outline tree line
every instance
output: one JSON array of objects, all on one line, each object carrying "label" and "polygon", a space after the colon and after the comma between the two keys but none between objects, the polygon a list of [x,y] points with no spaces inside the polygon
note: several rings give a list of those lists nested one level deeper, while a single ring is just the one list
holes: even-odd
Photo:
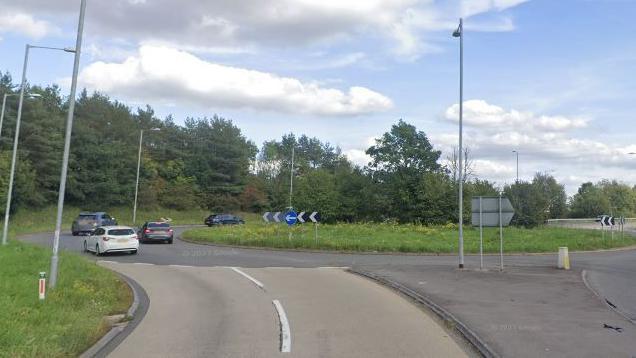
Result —
[{"label": "tree line", "polygon": [[[366,151],[371,159],[367,166],[357,166],[350,162],[338,147],[305,135],[285,134],[278,140],[267,141],[259,147],[245,136],[232,121],[216,115],[210,118],[186,118],[183,124],[177,124],[171,115],[160,120],[149,105],[135,110],[100,93],[89,93],[85,90],[77,97],[65,203],[87,210],[133,205],[140,130],[144,130],[139,192],[139,207],[179,209],[206,208],[213,212],[283,210],[289,207],[292,149],[294,153],[292,206],[297,209],[320,211],[324,219],[331,222],[394,221],[405,223],[438,224],[455,223],[458,217],[458,186],[457,153],[445,161],[441,161],[441,152],[435,149],[424,132],[401,120],[396,123]],[[490,182],[471,175],[463,177],[465,218],[470,219],[470,197],[482,195],[497,195],[500,190],[511,199],[517,211],[513,222],[518,225],[535,226],[550,218],[589,217],[612,212],[630,214],[636,210],[636,189],[615,181],[583,184],[576,195],[568,199],[563,186],[548,174],[538,172],[530,182],[521,181],[499,188]],[[28,86],[28,92],[40,94],[38,98],[25,98],[12,210],[42,207],[56,203],[63,146],[63,136],[68,102],[60,93],[60,88],[54,85],[46,87]],[[0,141],[0,200],[5,203],[17,108],[17,95],[8,100]],[[16,94],[18,89],[9,73],[0,76],[0,94],[9,93]],[[469,151],[464,151],[465,173],[471,173]]]}]

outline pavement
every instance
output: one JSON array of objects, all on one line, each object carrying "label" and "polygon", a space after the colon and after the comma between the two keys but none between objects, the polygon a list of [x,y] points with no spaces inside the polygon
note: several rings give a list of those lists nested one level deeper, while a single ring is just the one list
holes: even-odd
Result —
[{"label": "pavement", "polygon": [[[457,259],[453,256],[386,255],[297,252],[236,248],[192,244],[178,240],[172,245],[153,244],[142,246],[139,255],[112,255],[102,259],[125,263],[142,262],[158,265],[221,266],[237,266],[249,268],[283,267],[314,268],[325,266],[351,267],[376,274],[399,283],[431,299],[466,324],[500,355],[519,357],[599,357],[636,357],[636,338],[633,321],[636,315],[636,250],[590,253],[570,253],[573,271],[562,271],[555,268],[557,255],[511,255],[505,257],[505,272],[497,270],[498,256],[485,256],[486,271],[474,271],[479,263],[477,256],[466,256],[466,270],[456,270]],[[81,252],[81,238],[63,235],[60,247],[72,251]],[[23,240],[46,245],[51,239],[46,235],[30,235]],[[589,289],[581,277],[584,270]]]},{"label": "pavement", "polygon": [[[150,307],[144,318],[134,331],[110,353],[109,357],[274,357],[279,356],[312,357],[467,357],[466,348],[459,345],[439,323],[410,302],[386,288],[337,268],[300,269],[296,268],[262,268],[258,269],[157,265],[98,261],[99,264],[126,275],[143,286],[150,299]],[[289,324],[289,341],[283,342],[277,309],[273,303],[274,299],[280,303]],[[286,345],[290,352],[282,353],[281,348]]]}]

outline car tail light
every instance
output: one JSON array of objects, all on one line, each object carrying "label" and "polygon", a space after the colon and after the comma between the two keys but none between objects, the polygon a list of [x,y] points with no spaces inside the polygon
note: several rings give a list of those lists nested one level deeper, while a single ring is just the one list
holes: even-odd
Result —
[{"label": "car tail light", "polygon": [[168,229],[168,232],[172,233],[173,231],[173,229]]},{"label": "car tail light", "polygon": [[149,233],[152,231],[150,229],[146,229],[145,228],[144,233]]},{"label": "car tail light", "polygon": [[109,238],[106,236],[105,236],[101,238],[103,239],[101,240],[105,241],[109,241]]}]

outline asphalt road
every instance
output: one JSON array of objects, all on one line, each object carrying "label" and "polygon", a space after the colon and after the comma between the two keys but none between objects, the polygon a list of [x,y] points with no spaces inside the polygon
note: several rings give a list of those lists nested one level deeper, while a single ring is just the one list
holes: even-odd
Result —
[{"label": "asphalt road", "polygon": [[[464,350],[439,324],[408,301],[386,288],[365,279],[334,268],[318,269],[281,269],[277,268],[243,269],[234,268],[131,264],[101,261],[100,264],[127,275],[142,285],[150,298],[150,307],[144,318],[134,331],[110,353],[110,357],[274,357],[278,356],[315,357],[466,357]],[[275,299],[285,313],[287,335],[282,334],[278,309],[273,303]]]},{"label": "asphalt road", "polygon": [[[251,268],[280,267],[313,268],[326,266],[349,267],[378,272],[399,277],[401,272],[415,272],[432,268],[446,272],[454,273],[457,261],[455,256],[439,256],[323,253],[276,251],[198,245],[175,240],[174,244],[149,244],[143,245],[138,255],[116,254],[102,258],[118,262],[142,262],[160,265],[215,266],[237,266]],[[585,269],[588,285],[604,299],[608,300],[621,314],[636,322],[636,250],[571,254],[571,262],[575,274]],[[557,259],[556,255],[513,255],[505,257],[505,266],[512,268],[541,268],[550,269],[556,266]],[[82,238],[63,235],[60,245],[65,249],[81,253]],[[51,241],[47,235],[31,235],[23,240],[44,244]],[[485,263],[488,268],[495,269],[499,262],[498,256],[485,256]],[[466,256],[466,267],[470,269],[478,268],[478,256]],[[408,283],[413,287],[421,283],[414,274]],[[176,235],[180,233],[182,229],[176,229]]]},{"label": "asphalt road", "polygon": [[[397,267],[417,265],[444,265],[453,268],[456,264],[456,257],[452,256],[385,255],[321,253],[276,251],[198,245],[176,240],[171,244],[143,244],[138,255],[116,254],[107,256],[109,260],[121,262],[142,262],[163,265],[222,266],[261,267],[314,267],[329,266],[365,268],[381,265],[385,267]],[[587,277],[589,285],[614,305],[627,317],[636,322],[636,249],[625,251],[570,254],[573,268],[587,271]],[[505,257],[505,265],[520,266],[535,266],[552,267],[556,265],[557,259],[556,255],[514,255]],[[82,253],[82,237],[73,237],[68,233],[61,236],[60,245],[62,249]],[[51,236],[39,234],[24,236],[22,240],[45,245],[52,241]],[[499,261],[498,256],[485,256],[486,267],[496,268]],[[471,268],[479,267],[478,257],[469,255],[466,258],[466,267]],[[179,235],[185,229],[176,227],[175,235]],[[87,254],[90,258],[95,256]]]}]

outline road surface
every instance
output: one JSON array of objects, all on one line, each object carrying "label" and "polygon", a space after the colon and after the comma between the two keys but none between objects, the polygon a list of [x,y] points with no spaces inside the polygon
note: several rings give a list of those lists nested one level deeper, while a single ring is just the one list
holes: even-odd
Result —
[{"label": "road surface", "polygon": [[[295,269],[265,268],[256,269],[135,264],[100,261],[99,264],[127,275],[143,286],[150,299],[150,307],[143,320],[129,336],[110,353],[110,357],[273,357],[279,356],[314,357],[466,357],[464,350],[437,322],[405,299],[386,288],[337,268]],[[289,335],[282,339],[281,322],[274,300],[285,313]]]},{"label": "road surface", "polygon": [[[352,267],[377,273],[397,281],[429,297],[474,328],[480,336],[500,352],[513,352],[515,356],[536,356],[537,352],[527,348],[538,348],[540,352],[557,352],[573,356],[577,353],[618,352],[618,356],[636,357],[636,337],[635,326],[613,312],[584,286],[580,273],[585,269],[588,285],[604,299],[609,300],[624,316],[633,321],[636,317],[636,250],[595,253],[571,253],[572,273],[554,270],[557,260],[556,255],[513,255],[504,257],[507,270],[502,275],[495,269],[500,258],[488,255],[484,260],[491,271],[481,274],[473,274],[471,269],[478,267],[478,256],[466,256],[466,271],[462,275],[456,270],[457,258],[451,256],[385,255],[323,253],[274,251],[198,245],[176,240],[173,245],[156,244],[142,245],[140,255],[111,255],[104,259],[125,263],[142,262],[163,265],[215,266],[237,266],[249,268],[281,267],[312,268],[324,266]],[[81,238],[62,235],[61,246],[71,251],[81,252]],[[50,235],[31,235],[23,240],[44,244],[50,243]],[[622,327],[622,333],[605,328],[605,324]],[[503,298],[508,305],[501,306]],[[573,342],[577,349],[571,350]]]}]

